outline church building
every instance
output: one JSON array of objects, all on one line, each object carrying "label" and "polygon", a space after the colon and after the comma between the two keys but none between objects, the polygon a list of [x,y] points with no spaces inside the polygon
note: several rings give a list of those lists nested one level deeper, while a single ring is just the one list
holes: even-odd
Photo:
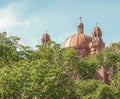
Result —
[{"label": "church building", "polygon": [[84,33],[84,25],[81,21],[81,17],[80,20],[80,22],[77,28],[78,29],[76,34],[74,34],[67,38],[64,43],[63,42],[62,48],[73,48],[77,51],[77,55],[82,57],[86,57],[90,54],[91,54],[101,51],[105,46],[105,44],[102,39],[102,33],[100,27],[96,26],[93,30],[92,35],[92,37]]},{"label": "church building", "polygon": [[[83,57],[83,58],[88,56],[89,55],[94,53],[98,53],[100,50],[101,52],[104,47],[105,49],[105,44],[102,39],[102,33],[101,28],[96,25],[96,27],[94,27],[92,32],[92,36],[90,36],[84,33],[84,25],[81,20],[82,19],[80,16],[80,22],[77,27],[77,33],[73,34],[66,39],[62,45],[62,49],[69,48],[74,48],[77,52],[78,57]],[[110,82],[109,81],[109,78],[107,73],[104,68],[100,68],[102,69],[96,70],[97,74],[97,79],[104,81],[106,83]],[[46,31],[45,35],[44,33],[43,36],[41,40],[42,41],[42,45],[46,45],[47,42],[51,40],[49,34],[48,35]]]}]

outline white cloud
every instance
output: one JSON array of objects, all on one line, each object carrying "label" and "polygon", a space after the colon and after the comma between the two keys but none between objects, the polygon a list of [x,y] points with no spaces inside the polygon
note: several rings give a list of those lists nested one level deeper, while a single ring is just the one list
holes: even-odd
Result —
[{"label": "white cloud", "polygon": [[[37,10],[37,11],[30,11],[29,8],[29,7],[31,8],[33,7],[32,2],[34,2],[34,0],[29,0],[29,3],[28,0],[22,0],[15,2],[14,2],[10,4],[5,7],[0,9],[0,31],[7,31],[9,35],[13,35],[17,36],[21,38],[21,42],[24,44],[29,45],[33,47],[37,44],[39,44],[40,43],[42,34],[44,33],[47,28],[49,33],[52,39],[53,40],[57,41],[57,43],[63,42],[67,34],[63,34],[65,33],[66,30],[69,34],[68,30],[70,30],[67,28],[72,28],[68,25],[72,23],[69,16],[64,15],[61,10],[61,7],[56,8],[58,9],[53,9],[53,7],[52,6],[48,6],[37,8],[37,6],[34,10]],[[28,10],[29,10],[31,14],[28,14],[29,12],[25,12]],[[41,9],[44,9],[41,11],[37,9],[43,8]],[[57,12],[59,11],[60,13]],[[61,28],[58,28],[59,27]],[[63,36],[64,35],[64,38]]]},{"label": "white cloud", "polygon": [[14,26],[16,22],[15,14],[12,10],[11,8],[2,8],[4,9],[0,9],[0,28],[2,29],[6,29],[6,28]]},{"label": "white cloud", "polygon": [[26,28],[30,27],[31,23],[32,24],[31,20],[25,19],[27,20],[21,20],[20,17],[21,19],[21,14],[24,9],[25,9],[25,5],[27,7],[28,4],[27,3],[25,0],[20,1],[22,2],[16,2],[12,3],[5,7],[0,9],[0,28],[1,30],[5,30],[6,32],[6,30],[11,31],[17,27],[19,27],[23,28],[28,27]]},{"label": "white cloud", "polygon": [[[35,26],[32,24],[36,24],[37,20],[35,18],[31,19],[23,18],[22,20],[21,16],[25,13],[24,12],[25,7],[29,6],[30,1],[27,5],[27,2],[24,0],[20,1],[22,2],[16,2],[12,3],[5,7],[0,9],[0,32],[6,31],[7,33],[8,31],[8,35],[13,35],[17,36],[21,38],[21,42],[24,44],[28,45],[28,44],[33,46],[34,45],[33,42],[35,43],[35,40],[32,40],[32,37],[30,40],[30,34],[29,35],[26,33],[30,33],[30,31],[33,26]],[[29,39],[30,41],[30,42],[28,41]]]}]

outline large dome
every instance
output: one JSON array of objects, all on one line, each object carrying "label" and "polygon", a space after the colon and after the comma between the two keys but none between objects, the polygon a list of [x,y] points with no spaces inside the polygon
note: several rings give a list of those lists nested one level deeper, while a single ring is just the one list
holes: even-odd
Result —
[{"label": "large dome", "polygon": [[89,49],[89,44],[92,40],[93,39],[89,36],[85,34],[84,33],[84,25],[81,21],[80,19],[80,24],[79,22],[77,29],[78,27],[78,33],[75,34],[71,36],[66,39],[62,46],[62,48],[70,48],[73,47],[71,48],[82,49]]},{"label": "large dome", "polygon": [[66,39],[62,46],[62,48],[72,48],[70,47],[77,48],[84,49],[89,47],[89,44],[92,40],[93,39],[89,36],[83,33],[77,33],[71,36]]}]

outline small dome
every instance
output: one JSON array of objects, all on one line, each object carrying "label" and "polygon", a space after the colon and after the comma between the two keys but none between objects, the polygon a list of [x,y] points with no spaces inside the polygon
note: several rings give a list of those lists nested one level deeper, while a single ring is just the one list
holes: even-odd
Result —
[{"label": "small dome", "polygon": [[49,34],[45,33],[44,35],[43,33],[43,38],[46,38],[50,40],[50,38]]},{"label": "small dome", "polygon": [[47,43],[47,42],[51,41],[49,34],[45,33],[44,35],[43,33],[43,36],[41,40],[42,45],[46,45]]},{"label": "small dome", "polygon": [[75,34],[71,36],[66,39],[62,46],[62,48],[71,48],[71,47],[75,48],[79,48],[84,49],[85,48],[89,48],[89,44],[92,40],[93,39],[89,36],[85,34],[84,34],[79,33]]},{"label": "small dome", "polygon": [[92,35],[96,34],[94,35],[100,35],[100,37],[102,37],[102,33],[100,27],[96,26],[93,30]]},{"label": "small dome", "polygon": [[96,31],[101,32],[101,31],[100,27],[96,26],[94,29],[94,31]]}]

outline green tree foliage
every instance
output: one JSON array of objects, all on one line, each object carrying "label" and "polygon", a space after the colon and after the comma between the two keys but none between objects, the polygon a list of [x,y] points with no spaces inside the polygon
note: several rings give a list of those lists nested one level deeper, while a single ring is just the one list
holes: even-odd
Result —
[{"label": "green tree foliage", "polygon": [[79,74],[80,78],[85,79],[93,79],[94,78],[95,80],[96,76],[96,71],[98,67],[97,63],[98,63],[96,59],[95,55],[90,55],[89,57],[85,58],[81,58],[79,61],[78,67],[76,64],[77,68],[76,66],[77,74]]},{"label": "green tree foliage", "polygon": [[18,43],[18,41],[21,39],[15,36],[7,36],[7,33],[5,32],[1,33],[0,34],[0,64],[1,62],[0,67],[3,67],[11,63],[12,62],[16,62],[20,60],[25,60],[25,59],[29,60],[28,59],[30,60],[35,59],[36,55],[34,51],[28,46],[24,46]]},{"label": "green tree foliage", "polygon": [[[38,99],[60,99],[63,97],[70,97],[71,94],[69,94],[73,87],[74,82],[73,81],[67,73],[68,72],[63,72],[63,69],[57,66],[56,66],[49,64],[47,60],[37,60],[35,61],[29,62],[31,61],[21,61],[6,67],[2,69],[1,68],[0,75],[2,75],[0,78],[0,94],[1,98],[10,99],[10,98],[17,99]],[[72,97],[74,96],[72,92]]]},{"label": "green tree foliage", "polygon": [[99,61],[99,65],[104,67],[106,69],[110,67],[111,65],[114,69],[115,67],[116,69],[117,63],[118,62],[120,57],[119,58],[119,54],[115,51],[112,51],[107,48],[105,50],[97,54],[97,58]]},{"label": "green tree foliage", "polygon": [[96,53],[96,59],[97,57],[99,67],[103,67],[107,70],[110,69],[108,70],[112,70],[110,71],[114,74],[113,75],[119,71],[120,71],[120,46],[119,48],[120,44],[119,42],[117,43],[113,43],[112,49],[108,48],[105,48],[101,53],[100,51],[97,55]]},{"label": "green tree foliage", "polygon": [[78,99],[119,99],[118,90],[115,88],[107,85],[99,81],[95,80],[85,80],[83,81],[77,82],[78,84],[78,86],[76,90],[77,96]]},{"label": "green tree foliage", "polygon": [[28,46],[19,45],[17,49],[18,55],[19,56],[19,60],[33,60],[37,59],[37,55],[36,51],[32,50],[32,48]]},{"label": "green tree foliage", "polygon": [[112,81],[112,85],[116,87],[119,91],[120,93],[120,71],[118,71],[113,77]]},{"label": "green tree foliage", "polygon": [[11,62],[18,61],[17,47],[17,43],[19,39],[18,37],[12,37],[14,36],[7,37],[7,33],[6,32],[0,33],[0,64],[1,62],[0,67],[4,67],[2,66],[9,64]]},{"label": "green tree foliage", "polygon": [[39,60],[44,59],[45,59],[49,61],[51,64],[55,63],[60,64],[62,60],[62,55],[60,47],[60,44],[54,44],[56,43],[52,41],[47,44],[49,45],[43,46],[44,45],[38,46],[36,47],[38,48],[36,52],[37,59],[41,59]]},{"label": "green tree foliage", "polygon": [[[4,33],[0,33],[0,98],[3,99],[119,99],[120,97],[120,84],[119,86],[120,78],[120,43],[114,43],[114,48],[115,49],[111,50],[107,48],[103,51],[97,54],[90,55],[89,57],[84,58],[80,58],[76,55],[76,51],[73,49],[62,49],[60,48],[60,44],[56,44],[56,43],[52,41],[47,44],[46,46],[40,45],[38,45],[36,50],[31,49],[29,46],[25,46],[18,43],[19,39],[18,37],[12,36],[7,36],[6,32],[2,32]],[[107,85],[100,81],[96,80],[96,70],[100,67],[104,67],[106,70],[112,67],[113,77],[110,85]],[[79,76],[79,79],[72,78],[71,72],[75,74],[75,76]]]},{"label": "green tree foliage", "polygon": [[[46,46],[39,46],[38,50],[34,51],[35,58],[30,60],[30,58],[25,56],[21,54],[17,54],[22,56],[22,60],[20,57],[18,62],[14,62],[10,64],[9,64],[5,67],[0,69],[0,78],[0,90],[1,90],[0,94],[1,98],[11,99],[9,98],[18,99],[22,99],[20,98],[27,99],[31,98],[34,99],[45,99],[43,98],[50,99],[57,99],[73,97],[74,99],[75,95],[75,91],[71,89],[74,87],[74,81],[68,73],[64,66],[62,65],[64,64],[62,56],[62,50],[60,49],[60,45],[53,42],[52,41],[51,45],[44,47]],[[21,52],[21,49],[18,51]]]}]

